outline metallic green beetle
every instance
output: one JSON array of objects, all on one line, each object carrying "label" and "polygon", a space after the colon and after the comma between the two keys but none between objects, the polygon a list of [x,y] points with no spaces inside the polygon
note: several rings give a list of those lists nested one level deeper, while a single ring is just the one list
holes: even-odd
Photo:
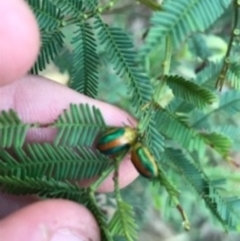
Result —
[{"label": "metallic green beetle", "polygon": [[137,142],[133,147],[131,153],[131,160],[133,164],[138,171],[141,175],[147,178],[153,178],[158,176],[158,168],[156,162],[154,158],[149,151],[147,147],[143,146],[143,144],[139,142]]},{"label": "metallic green beetle", "polygon": [[115,127],[117,128],[112,128],[108,130],[99,137],[96,146],[98,150],[104,154],[109,156],[118,154],[122,152],[122,151],[126,151],[130,149],[132,145],[136,142],[137,138],[137,134],[136,130],[130,127]]}]

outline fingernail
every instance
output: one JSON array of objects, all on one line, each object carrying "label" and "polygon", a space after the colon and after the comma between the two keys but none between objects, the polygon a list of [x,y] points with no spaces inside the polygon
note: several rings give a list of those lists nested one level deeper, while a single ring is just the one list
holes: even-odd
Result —
[{"label": "fingernail", "polygon": [[88,240],[84,237],[80,236],[80,234],[76,231],[65,228],[66,229],[60,229],[56,230],[56,231],[50,239],[49,241],[86,241]]}]

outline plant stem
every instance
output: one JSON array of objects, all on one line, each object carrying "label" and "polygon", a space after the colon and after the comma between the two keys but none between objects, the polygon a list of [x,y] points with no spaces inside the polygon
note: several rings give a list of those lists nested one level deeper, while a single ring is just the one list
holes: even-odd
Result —
[{"label": "plant stem", "polygon": [[165,57],[164,61],[162,65],[163,65],[163,74],[164,76],[169,74],[171,62],[172,48],[172,42],[170,37],[169,34],[166,38],[166,42]]},{"label": "plant stem", "polygon": [[111,173],[114,169],[114,166],[112,166],[109,168],[101,174],[101,176],[90,186],[93,191],[95,192],[97,189],[103,182]]},{"label": "plant stem", "polygon": [[[96,191],[97,189],[102,183],[115,169],[116,168],[115,165],[112,165],[112,166],[102,173],[100,177],[90,186],[93,191]],[[125,151],[121,153],[118,157],[113,159],[113,163],[117,163],[121,162],[121,161],[127,153],[129,151]]]},{"label": "plant stem", "polygon": [[230,56],[234,43],[235,37],[240,35],[240,30],[237,28],[238,26],[240,4],[240,0],[233,0],[233,8],[234,12],[233,17],[233,24],[232,31],[228,45],[227,51],[225,56],[224,59],[224,64],[222,68],[218,78],[216,82],[216,88],[218,88],[218,86],[220,91],[221,91],[227,71],[229,67],[230,61]]},{"label": "plant stem", "polygon": [[172,42],[170,37],[169,34],[166,38],[165,56],[164,60],[162,64],[163,70],[163,74],[158,78],[159,80],[156,90],[156,91],[154,94],[154,99],[158,104],[159,102],[161,97],[165,90],[166,83],[165,78],[165,76],[169,74],[171,62],[172,48]]}]

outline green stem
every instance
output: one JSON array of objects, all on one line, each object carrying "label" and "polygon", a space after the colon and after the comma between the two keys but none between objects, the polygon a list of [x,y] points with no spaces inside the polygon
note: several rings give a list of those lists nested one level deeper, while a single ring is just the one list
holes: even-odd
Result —
[{"label": "green stem", "polygon": [[221,91],[224,81],[227,71],[229,67],[230,61],[230,56],[234,43],[235,37],[240,35],[240,30],[236,28],[238,27],[239,14],[240,2],[239,0],[238,0],[234,0],[233,3],[233,8],[234,12],[233,17],[233,24],[232,31],[228,45],[227,51],[225,56],[224,59],[224,64],[222,68],[218,78],[216,82],[216,88],[220,87],[219,88],[220,92]]},{"label": "green stem", "polygon": [[172,42],[170,37],[169,34],[166,38],[166,43],[165,58],[163,64],[163,74],[164,76],[169,74],[171,62],[172,48]]},{"label": "green stem", "polygon": [[159,184],[160,184],[165,187],[166,190],[171,200],[176,207],[180,214],[182,218],[183,222],[183,226],[186,231],[190,230],[190,223],[187,216],[184,211],[180,204],[178,199],[179,193],[179,192],[175,186],[170,182],[167,176],[163,170],[158,166],[158,170],[159,174],[158,177]]},{"label": "green stem", "polygon": [[[116,168],[115,165],[112,165],[112,166],[102,173],[100,177],[90,186],[91,190],[93,190],[95,192],[97,189],[103,182],[115,169]],[[129,151],[125,151],[121,153],[118,157],[113,159],[113,163],[117,163],[121,162],[121,161],[127,153]]]},{"label": "green stem", "polygon": [[163,73],[161,77],[159,79],[159,83],[154,94],[155,95],[154,99],[158,104],[159,102],[161,97],[165,90],[166,85],[165,76],[169,74],[170,70],[171,61],[172,49],[172,42],[170,37],[169,34],[166,38],[165,55],[164,60],[162,64],[163,69]]},{"label": "green stem", "polygon": [[117,202],[122,201],[120,193],[119,183],[118,178],[119,180],[118,176],[119,178],[119,171],[118,173],[119,167],[119,161],[116,161],[115,164],[115,171],[113,179],[114,183],[114,188],[117,201]]},{"label": "green stem", "polygon": [[113,241],[113,236],[112,238],[110,231],[109,233],[108,225],[103,214],[98,205],[95,198],[94,192],[90,187],[89,192],[89,202],[87,206],[92,213],[93,213],[95,217],[98,222],[101,232],[102,239],[101,240]]}]

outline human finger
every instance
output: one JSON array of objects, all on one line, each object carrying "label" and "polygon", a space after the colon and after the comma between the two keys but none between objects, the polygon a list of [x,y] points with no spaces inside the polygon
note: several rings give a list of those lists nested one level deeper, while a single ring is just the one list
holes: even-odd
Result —
[{"label": "human finger", "polygon": [[[63,110],[68,108],[70,103],[76,103],[74,104],[85,103],[98,107],[101,111],[107,124],[117,126],[121,126],[130,122],[136,125],[136,121],[126,112],[119,108],[104,102],[90,98],[75,91],[65,86],[41,77],[31,76],[27,76],[22,78],[22,79],[7,86],[0,88],[0,110],[14,109],[18,114],[21,120],[27,123],[37,122],[43,124],[49,124],[56,120],[59,115],[63,112]],[[124,187],[136,179],[138,173],[128,157],[121,162],[119,173],[120,181],[120,187]],[[34,142],[53,141],[56,135],[57,129],[41,128],[40,129],[32,130],[28,133],[27,141]],[[111,176],[109,176],[99,189],[102,192],[108,192],[114,190],[114,184]]]},{"label": "human finger", "polygon": [[7,1],[0,1],[0,14],[1,18],[0,31],[0,85],[5,85],[10,83],[25,75],[32,66],[36,59],[39,51],[40,45],[40,34],[38,28],[37,22],[34,15],[25,1],[21,0],[9,0]]},{"label": "human finger", "polygon": [[14,241],[24,240],[25,241],[90,241],[88,240],[96,241],[100,241],[100,233],[98,225],[93,215],[83,206],[73,202],[65,200],[47,200],[34,203],[13,213],[4,219],[0,221],[0,234],[1,240]]}]

